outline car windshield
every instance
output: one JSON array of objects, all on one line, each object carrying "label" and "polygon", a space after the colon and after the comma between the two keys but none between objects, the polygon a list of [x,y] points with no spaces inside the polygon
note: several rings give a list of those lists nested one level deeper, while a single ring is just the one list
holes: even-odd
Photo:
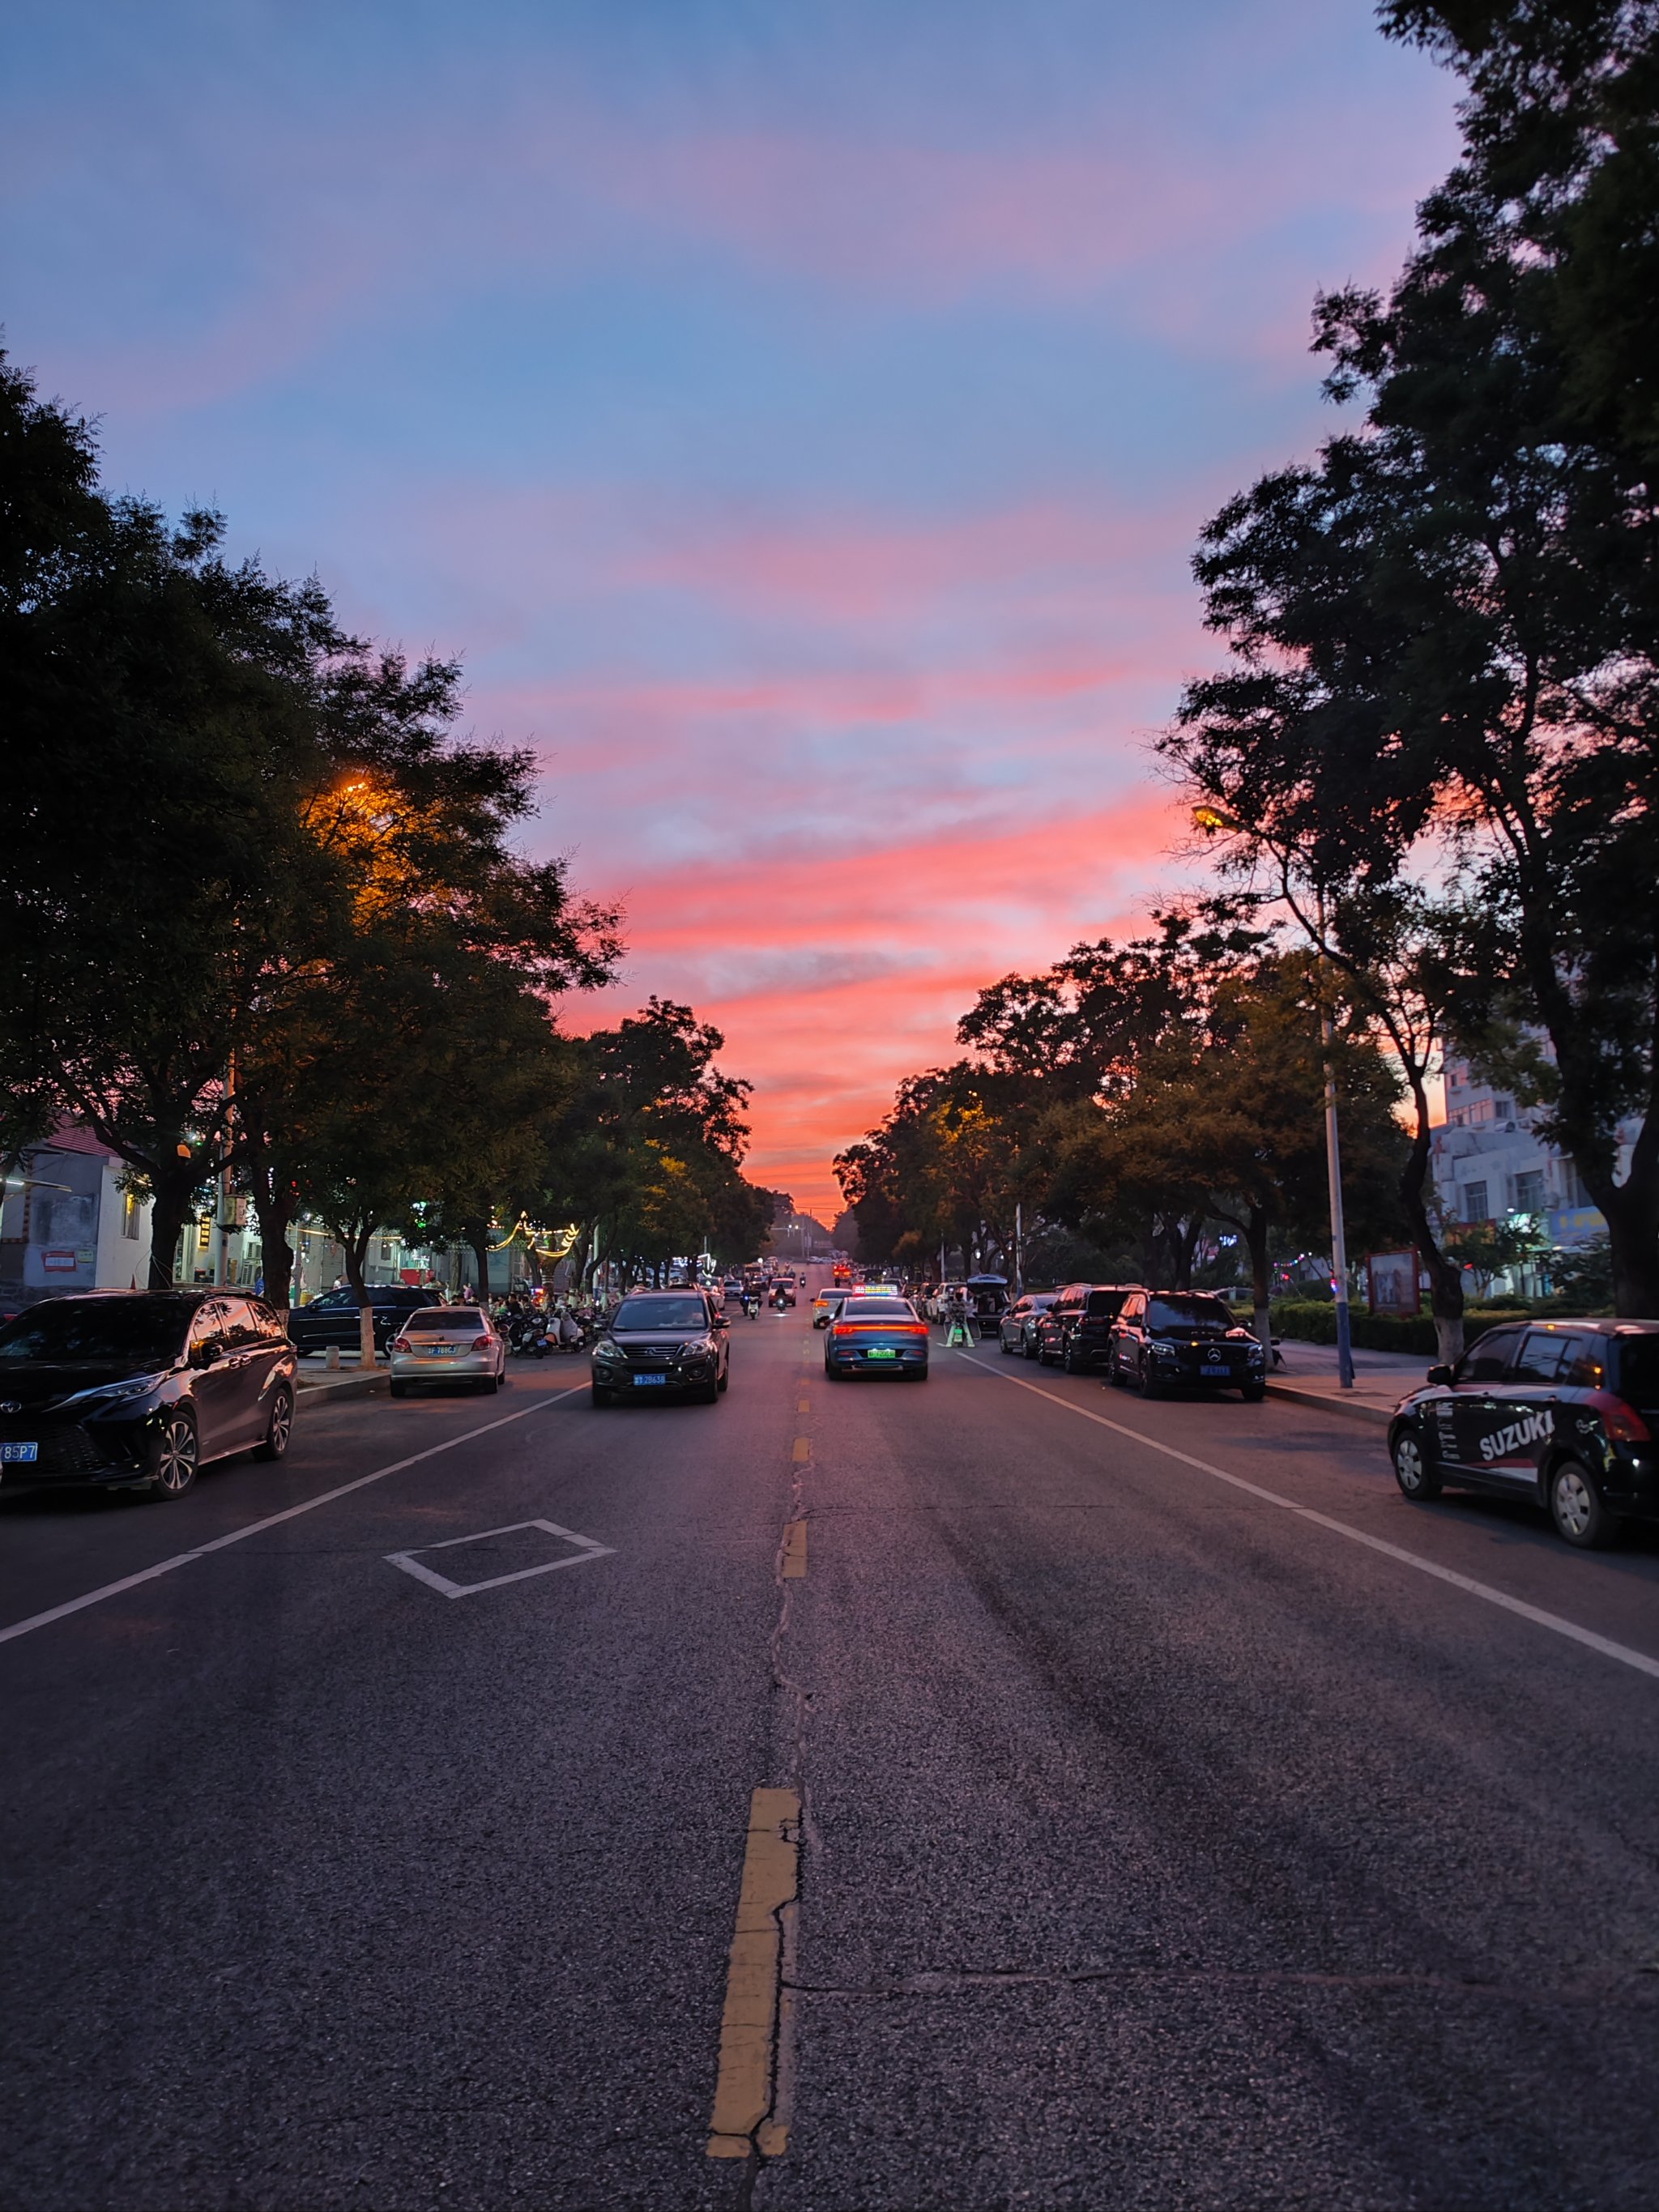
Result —
[{"label": "car windshield", "polygon": [[484,1324],[483,1315],[475,1308],[434,1308],[429,1307],[410,1312],[404,1323],[404,1334],[436,1330],[453,1334],[482,1333]]},{"label": "car windshield", "polygon": [[1098,1290],[1089,1292],[1085,1303],[1085,1310],[1088,1315],[1097,1316],[1110,1316],[1116,1314],[1125,1301],[1126,1293],[1115,1290]]},{"label": "car windshield", "polygon": [[1218,1299],[1200,1295],[1178,1294],[1156,1297],[1148,1301],[1147,1325],[1154,1334],[1224,1334],[1233,1326],[1231,1312]]},{"label": "car windshield", "polygon": [[862,1320],[882,1319],[907,1320],[914,1318],[914,1310],[908,1301],[896,1297],[856,1297],[843,1301],[840,1317],[844,1320]]},{"label": "car windshield", "polygon": [[122,1361],[138,1370],[169,1364],[180,1356],[194,1303],[180,1298],[141,1297],[106,1301],[54,1300],[34,1306],[0,1328],[0,1360],[59,1362]]},{"label": "car windshield", "polygon": [[626,1297],[617,1309],[611,1326],[618,1331],[683,1330],[702,1330],[707,1327],[707,1310],[701,1298],[684,1296],[660,1295]]}]

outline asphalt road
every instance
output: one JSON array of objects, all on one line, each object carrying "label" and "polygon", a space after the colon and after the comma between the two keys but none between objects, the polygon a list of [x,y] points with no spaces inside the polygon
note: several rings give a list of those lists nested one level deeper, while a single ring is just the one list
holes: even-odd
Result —
[{"label": "asphalt road", "polygon": [[[733,1324],[734,1382],[719,1407],[589,1407],[584,1361],[521,1364],[501,1398],[307,1404],[288,1464],[211,1470],[179,1504],[0,1503],[0,1625],[7,1712],[3,2212],[397,2212],[521,2207],[1005,2208],[1651,2208],[1659,2202],[1659,1543],[1577,1556],[1522,1510],[1472,1501],[1413,1510],[1395,1493],[1376,1433],[1286,1405],[1147,1404],[997,1356],[936,1353],[928,1384],[825,1384],[805,1309]],[[766,2157],[708,2154],[714,2100],[749,2044],[721,2030],[754,1790],[799,1795],[799,1904],[765,1922],[779,1937]]]}]

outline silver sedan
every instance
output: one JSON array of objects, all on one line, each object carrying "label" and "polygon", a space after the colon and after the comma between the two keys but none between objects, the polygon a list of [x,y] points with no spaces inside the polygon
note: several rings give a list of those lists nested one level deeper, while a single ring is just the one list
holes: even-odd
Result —
[{"label": "silver sedan", "polygon": [[474,1305],[428,1307],[409,1314],[390,1346],[391,1395],[404,1397],[412,1385],[467,1383],[491,1393],[499,1390],[505,1377],[507,1346],[485,1311]]}]

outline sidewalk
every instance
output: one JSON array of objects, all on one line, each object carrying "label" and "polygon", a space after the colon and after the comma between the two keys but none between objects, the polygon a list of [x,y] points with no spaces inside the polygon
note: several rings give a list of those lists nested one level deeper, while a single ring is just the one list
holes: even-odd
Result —
[{"label": "sidewalk", "polygon": [[1400,1398],[1425,1382],[1428,1358],[1357,1349],[1353,1354],[1356,1380],[1352,1390],[1342,1390],[1338,1382],[1336,1347],[1285,1339],[1279,1345],[1285,1364],[1271,1371],[1267,1395],[1385,1427]]},{"label": "sidewalk", "polygon": [[299,1359],[295,1380],[297,1391],[305,1395],[333,1395],[353,1398],[368,1396],[385,1389],[387,1378],[383,1366],[373,1371],[361,1371],[360,1354],[342,1349],[338,1370],[331,1370],[325,1365],[325,1355],[313,1354]]}]

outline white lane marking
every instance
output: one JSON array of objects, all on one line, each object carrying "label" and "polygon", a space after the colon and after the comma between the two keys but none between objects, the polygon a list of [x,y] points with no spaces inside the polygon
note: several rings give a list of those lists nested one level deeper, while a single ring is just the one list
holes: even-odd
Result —
[{"label": "white lane marking", "polygon": [[278,1513],[262,1519],[30,1617],[0,1629],[0,1644],[9,1642],[170,1573],[175,1570],[320,1507],[486,1434],[529,1417],[575,1394],[586,1385],[580,1385],[553,1394],[532,1405],[382,1468]]},{"label": "white lane marking", "polygon": [[[533,1519],[386,1555],[386,1559],[452,1600],[588,1562],[598,1558],[614,1555],[614,1549],[544,1519]],[[574,1552],[545,1563],[477,1583],[458,1583],[421,1564],[416,1554],[486,1541],[491,1538],[532,1528],[544,1531],[577,1547]]]},{"label": "white lane marking", "polygon": [[957,1355],[994,1377],[1034,1393],[1072,1413],[1209,1476],[1536,1625],[1570,1639],[1658,1680],[1659,1661],[1480,1582],[1159,1442],[964,1352]]}]

